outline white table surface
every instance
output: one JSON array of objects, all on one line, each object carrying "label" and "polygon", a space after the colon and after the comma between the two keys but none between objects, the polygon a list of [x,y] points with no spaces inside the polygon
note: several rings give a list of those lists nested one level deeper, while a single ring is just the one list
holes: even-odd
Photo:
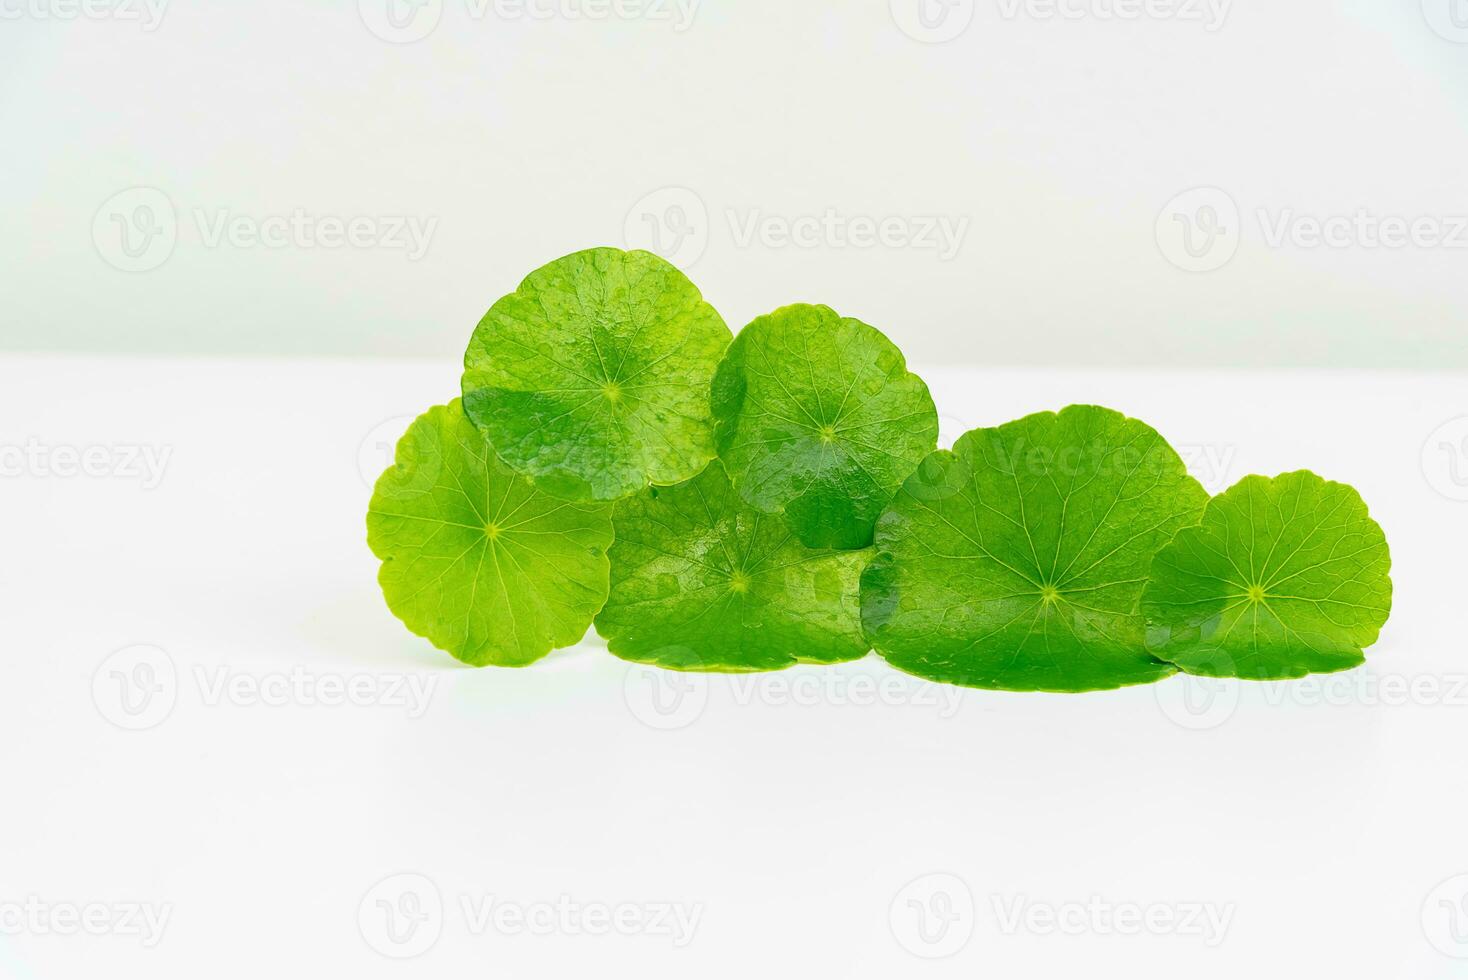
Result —
[{"label": "white table surface", "polygon": [[[755,678],[695,678],[679,689],[611,657],[594,638],[524,671],[463,669],[402,628],[382,604],[362,527],[369,481],[409,416],[456,393],[455,363],[2,358],[0,368],[0,574],[0,976],[7,978],[343,976],[347,977],[816,977],[1439,978],[1468,971],[1468,664],[1468,501],[1468,421],[1468,384],[1462,375],[927,371],[950,441],[960,430],[1074,402],[1102,402],[1147,420],[1183,449],[1212,490],[1247,474],[1307,467],[1358,486],[1393,544],[1396,612],[1364,669],[1325,682],[1205,688],[1187,680],[1091,696],[1014,695],[928,687],[876,660]],[[119,700],[139,665],[152,668],[153,700]],[[67,923],[89,915],[99,936]]]}]

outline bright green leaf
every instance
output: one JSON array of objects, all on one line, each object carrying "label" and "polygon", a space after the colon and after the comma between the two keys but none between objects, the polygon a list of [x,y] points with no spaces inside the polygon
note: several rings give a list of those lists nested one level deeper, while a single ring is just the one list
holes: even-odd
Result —
[{"label": "bright green leaf", "polygon": [[648,490],[615,505],[616,542],[610,552],[613,582],[609,600],[595,622],[613,653],[625,659],[673,669],[730,672],[782,669],[797,663],[833,663],[860,658],[869,651],[860,624],[859,578],[869,552],[812,550],[802,545],[783,522],[745,506],[731,488],[721,467],[714,465],[692,481],[670,488]]},{"label": "bright green leaf", "polygon": [[1146,424],[1101,407],[1076,406],[965,434],[950,452],[932,453],[904,485],[876,527],[877,556],[862,578],[863,619],[877,651],[900,669],[933,680],[991,689],[1063,691],[1106,689],[1156,680],[1175,671],[1146,653],[1144,624],[1136,606],[1153,556],[1179,528],[1198,521],[1208,497],[1167,442]]},{"label": "bright green leaf", "polygon": [[446,406],[434,407],[414,422],[397,447],[395,464],[377,482],[367,520],[369,545],[382,563],[380,582],[390,609],[414,632],[463,661],[475,665],[523,666],[581,639],[608,594],[608,548],[612,541],[611,505],[571,503],[548,496],[498,463],[482,433],[466,418],[457,400]]},{"label": "bright green leaf", "polygon": [[1263,680],[1293,678],[1356,667],[1364,661],[1362,649],[1374,643],[1391,610],[1390,552],[1384,535],[1355,489],[1300,470],[1271,479],[1252,475],[1210,501],[1199,526],[1183,529],[1156,557],[1142,600],[1151,651],[1190,673]]},{"label": "bright green leaf", "polygon": [[516,292],[495,303],[476,329],[466,355],[462,385],[466,413],[488,436],[504,463],[548,491],[568,499],[615,500],[648,486],[677,484],[699,473],[715,455],[709,384],[732,335],[721,318],[680,271],[652,253],[599,248],[568,255],[530,274]]},{"label": "bright green leaf", "polygon": [[880,332],[856,319],[843,318],[826,306],[794,305],[755,320],[740,332],[721,365],[713,387],[720,456],[743,501],[767,513],[782,513],[802,542],[811,547],[860,548],[871,544],[874,523],[901,483],[936,445],[938,426],[936,410],[924,381],[908,371],[901,351]]}]

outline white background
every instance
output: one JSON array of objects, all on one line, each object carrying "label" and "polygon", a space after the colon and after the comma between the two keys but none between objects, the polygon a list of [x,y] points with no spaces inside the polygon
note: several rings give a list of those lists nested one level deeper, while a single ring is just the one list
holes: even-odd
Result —
[{"label": "white background", "polygon": [[[393,29],[383,3],[0,1],[0,721],[0,978],[481,977],[991,976],[1448,978],[1468,975],[1468,680],[1462,627],[1468,524],[1468,349],[1463,340],[1468,250],[1437,243],[1374,248],[1356,213],[1450,236],[1468,208],[1468,10],[1454,0],[1228,4],[1162,3],[1128,20],[1112,0],[1071,0],[1072,17],[1002,0],[914,3],[702,0],[687,24],[653,15],[588,19],[560,0],[523,6],[428,0]],[[594,638],[524,671],[466,670],[406,632],[383,606],[362,524],[370,485],[410,417],[456,393],[462,348],[481,313],[538,263],[589,245],[659,246],[685,267],[733,327],[788,301],[822,301],[886,329],[933,387],[946,436],[1073,402],[1103,402],[1155,424],[1213,491],[1247,475],[1306,467],[1358,486],[1393,543],[1396,610],[1366,668],[1323,681],[1246,686],[1185,681],[1089,696],[1009,695],[924,686],[870,659],[750,680],[653,675],[615,660]],[[570,905],[532,932],[472,921],[487,898],[511,917]],[[629,934],[589,935],[585,911],[632,916]],[[1343,246],[1310,245],[1309,222],[1345,217]],[[357,221],[358,245],[323,244],[322,225]],[[100,915],[97,935],[56,933],[68,914]],[[167,916],[158,935],[140,934],[129,905]],[[668,934],[660,908],[697,917],[691,934]],[[852,242],[860,222],[887,223],[886,242]],[[957,247],[929,246],[925,228],[947,224]],[[807,217],[823,219],[811,238],[780,239]]]},{"label": "white background", "polygon": [[[593,640],[523,671],[463,669],[404,630],[382,604],[363,527],[369,485],[409,414],[453,393],[454,364],[252,363],[55,358],[12,358],[0,371],[0,444],[44,449],[28,476],[0,481],[0,618],[7,632],[0,667],[0,903],[154,903],[172,916],[152,949],[141,935],[0,934],[0,977],[344,975],[360,977],[1080,976],[1235,980],[1239,975],[1449,978],[1468,968],[1468,759],[1463,750],[1468,691],[1461,630],[1468,480],[1462,379],[1366,374],[922,370],[942,408],[945,436],[1072,400],[1102,402],[1158,424],[1210,487],[1304,465],[1359,486],[1394,546],[1395,614],[1365,668],[1321,682],[1223,687],[1183,681],[1089,696],[1014,695],[922,686],[876,660],[750,679],[669,678],[655,703],[654,675],[619,662]],[[472,930],[460,903],[491,897],[512,907],[678,903],[701,912],[691,943],[658,933],[591,936],[558,921],[549,936]],[[1069,919],[1074,935],[1000,926],[1016,904],[1058,910],[1092,901],[1183,915],[1193,902],[1230,916],[1224,933],[1115,933],[1104,918]],[[381,899],[398,909],[403,874],[427,877],[445,910],[408,939],[435,942],[413,961],[389,959]],[[359,704],[323,704],[310,692],[262,701],[253,691],[296,671],[311,681],[378,685]],[[168,460],[151,489],[123,465],[129,446]],[[959,917],[923,944],[910,900]],[[71,475],[65,450],[97,446],[116,464]],[[403,677],[431,695],[410,703],[386,685]],[[136,675],[133,648],[151,647],[156,674]]]},{"label": "white background", "polygon": [[[172,0],[155,23],[140,0],[85,0],[138,18],[64,18],[81,0],[0,0],[0,57],[0,208],[4,306],[0,348],[213,353],[417,353],[456,358],[488,305],[541,263],[588,245],[659,244],[677,255],[733,327],[793,300],[823,302],[893,333],[916,360],[996,364],[1468,366],[1463,316],[1468,280],[1468,184],[1468,26],[1454,27],[1454,0],[1063,0],[1066,17],[1042,0],[700,0],[686,24],[671,0],[614,0],[642,16],[593,20],[573,13],[611,0]],[[212,233],[225,221],[253,229],[299,212],[311,222],[365,220],[413,219],[434,229],[423,255],[393,247],[324,247],[312,236],[289,236],[279,248]],[[1428,221],[1459,246],[1376,248],[1352,230],[1337,248],[1270,240],[1277,225],[1354,217],[1359,210],[1376,220]],[[100,248],[116,259],[120,228],[141,202],[114,196],[139,185],[163,195],[176,224],[142,273],[122,274],[105,262],[91,231],[101,216]],[[1202,273],[1178,268],[1179,217],[1221,232]],[[928,247],[923,227],[939,218],[965,230],[954,253]],[[892,219],[889,245],[852,245],[850,223]],[[781,228],[830,212],[839,229],[785,241]],[[948,16],[933,34],[917,29],[919,6]],[[387,30],[387,4],[409,14],[407,32]],[[1214,186],[1222,199],[1176,196]]]}]

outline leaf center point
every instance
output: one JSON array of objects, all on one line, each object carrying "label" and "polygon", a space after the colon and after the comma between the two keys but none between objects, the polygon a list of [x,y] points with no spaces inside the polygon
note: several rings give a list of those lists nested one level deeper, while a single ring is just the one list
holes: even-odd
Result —
[{"label": "leaf center point", "polygon": [[820,427],[818,431],[819,440],[824,444],[830,444],[834,442],[836,437],[836,431],[833,425],[828,424]]},{"label": "leaf center point", "polygon": [[737,593],[742,594],[747,592],[751,583],[750,578],[744,571],[739,570],[732,573],[730,577],[730,591]]},{"label": "leaf center point", "polygon": [[1249,600],[1254,603],[1261,603],[1266,597],[1263,586],[1257,585],[1250,585],[1246,591],[1246,595]]},{"label": "leaf center point", "polygon": [[498,540],[502,530],[495,522],[488,522],[485,527],[485,534],[490,541]]},{"label": "leaf center point", "polygon": [[1058,589],[1051,585],[1046,585],[1041,588],[1040,594],[1043,603],[1050,605],[1060,602],[1060,593]]}]

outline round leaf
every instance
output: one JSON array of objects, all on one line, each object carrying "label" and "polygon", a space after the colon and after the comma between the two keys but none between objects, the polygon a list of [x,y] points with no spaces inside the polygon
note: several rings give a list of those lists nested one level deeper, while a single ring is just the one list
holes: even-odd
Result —
[{"label": "round leaf", "polygon": [[933,452],[905,484],[876,527],[877,557],[862,576],[863,619],[878,652],[899,668],[922,677],[974,687],[1010,690],[1085,691],[1149,682],[1171,674],[1175,668],[1148,655],[1137,603],[1153,556],[1178,528],[1198,521],[1208,496],[1164,439],[1145,424],[1103,407],[1075,406],[964,435],[950,452]]},{"label": "round leaf", "polygon": [[1192,674],[1265,680],[1290,678],[1356,667],[1364,661],[1362,649],[1374,643],[1391,609],[1390,555],[1385,537],[1355,489],[1300,470],[1271,479],[1252,475],[1209,502],[1200,526],[1183,529],[1157,556],[1141,602],[1151,651]]},{"label": "round leaf", "polygon": [[504,463],[550,492],[569,499],[616,500],[648,486],[678,483],[700,472],[715,454],[709,401],[711,380],[731,335],[725,323],[682,272],[652,253],[601,248],[571,254],[532,273],[515,292],[496,303],[479,324],[468,348],[462,385],[466,413],[486,434]]},{"label": "round leaf", "polygon": [[856,319],[844,318],[825,306],[794,305],[755,320],[739,333],[721,365],[714,384],[714,410],[718,423],[718,452],[743,500],[766,513],[782,513],[803,543],[813,547],[860,548],[871,544],[874,522],[902,482],[937,444],[937,413],[924,381],[908,371],[901,351],[880,332]]},{"label": "round leaf", "polygon": [[548,496],[498,463],[484,437],[464,415],[458,401],[431,409],[415,421],[398,445],[395,464],[378,480],[367,517],[369,545],[382,563],[379,579],[390,609],[414,632],[468,664],[522,666],[581,639],[608,594],[608,548],[612,541],[611,505],[567,502]]},{"label": "round leaf", "polygon": [[672,669],[729,672],[782,669],[797,663],[833,663],[861,658],[869,651],[860,624],[859,578],[870,553],[863,551],[837,552],[805,548],[781,521],[745,506],[733,491],[721,467],[711,466],[700,477],[676,487],[650,490],[615,505],[616,541],[610,552],[613,583],[609,600],[595,622],[614,654],[628,660]]}]

